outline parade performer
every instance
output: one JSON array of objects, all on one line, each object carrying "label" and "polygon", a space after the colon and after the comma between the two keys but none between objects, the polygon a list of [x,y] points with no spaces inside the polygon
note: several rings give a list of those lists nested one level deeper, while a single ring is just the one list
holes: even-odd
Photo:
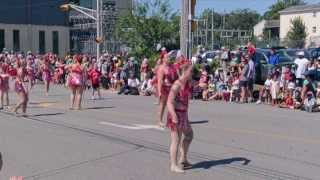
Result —
[{"label": "parade performer", "polygon": [[45,91],[47,96],[49,95],[49,91],[51,79],[52,79],[51,75],[50,64],[49,56],[46,56],[44,61],[41,67],[42,77],[42,79],[45,85]]},{"label": "parade performer", "polygon": [[34,62],[31,60],[30,59],[27,63],[26,72],[27,70],[27,77],[29,85],[28,86],[28,90],[30,91],[33,87],[35,83],[35,73]]},{"label": "parade performer", "polygon": [[[190,124],[188,117],[188,113],[189,101],[191,92],[191,88],[190,83],[192,75],[192,65],[188,64],[180,66],[180,72],[181,76],[173,85],[170,91],[167,104],[168,108],[167,128],[169,128],[171,133],[170,157],[171,165],[171,171],[177,173],[183,173],[185,169],[192,167],[191,166],[187,159],[187,154],[188,150],[193,138],[193,131]],[[182,169],[178,164],[178,149],[180,149],[180,158],[179,162],[182,166]],[[181,138],[183,134],[183,139]]]},{"label": "parade performer", "polygon": [[82,65],[82,57],[80,56],[74,56],[74,60],[73,64],[72,64],[67,67],[69,70],[69,74],[68,78],[67,83],[71,91],[70,104],[70,110],[73,110],[76,105],[76,110],[81,110],[82,96],[83,93],[85,89],[85,69]]},{"label": "parade performer", "polygon": [[[1,65],[0,72],[0,110],[2,110],[4,106],[9,106],[9,76],[8,71],[9,67],[6,63],[2,63]],[[5,99],[5,103],[4,101]]]},{"label": "parade performer", "polygon": [[27,109],[28,97],[28,91],[25,85],[24,86],[24,81],[26,74],[26,61],[21,61],[17,66],[17,75],[15,81],[14,88],[15,86],[15,92],[17,93],[19,100],[18,104],[15,107],[13,111],[15,114],[21,108],[23,114],[21,115],[23,116],[27,116],[26,113]]},{"label": "parade performer", "polygon": [[167,102],[167,100],[172,84],[173,86],[174,81],[178,79],[178,75],[177,71],[174,67],[172,62],[169,61],[169,55],[165,54],[162,59],[162,63],[157,71],[157,84],[158,96],[160,104],[159,107],[159,116],[158,123],[160,127],[164,127],[163,121],[163,117]]}]

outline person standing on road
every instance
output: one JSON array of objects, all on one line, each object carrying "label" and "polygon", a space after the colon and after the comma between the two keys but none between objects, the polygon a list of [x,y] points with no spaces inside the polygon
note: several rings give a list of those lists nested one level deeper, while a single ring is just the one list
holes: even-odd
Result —
[{"label": "person standing on road", "polygon": [[247,100],[248,84],[248,80],[249,68],[248,59],[246,57],[242,57],[241,62],[241,67],[239,67],[239,72],[241,72],[240,77],[240,81],[239,85],[241,89],[241,94],[240,103],[245,103]]},{"label": "person standing on road", "polygon": [[174,67],[173,62],[172,64],[169,60],[169,56],[170,55],[166,54],[163,56],[162,63],[157,71],[157,79],[158,83],[157,86],[159,101],[160,99],[159,114],[158,124],[161,128],[162,127],[164,126],[163,121],[163,117],[164,113],[167,103],[168,96],[171,88],[174,82],[178,79],[178,75],[177,71]]},{"label": "person standing on road", "polygon": [[42,77],[42,79],[45,85],[45,88],[46,96],[50,95],[49,94],[50,83],[52,78],[51,76],[50,61],[51,55],[47,55],[45,58],[45,59],[41,67]]},{"label": "person standing on road", "polygon": [[223,77],[224,75],[223,79],[225,83],[227,80],[228,67],[228,63],[230,60],[230,52],[227,48],[223,47],[220,49],[222,50],[221,57],[221,61],[220,63],[222,64],[220,64],[223,70]]},{"label": "person standing on road", "polygon": [[296,58],[294,62],[296,65],[297,66],[295,76],[296,74],[296,83],[298,87],[302,87],[303,86],[304,78],[305,78],[303,74],[307,71],[307,68],[309,63],[308,59],[307,59],[304,57],[305,55],[303,51],[301,51],[297,53],[298,58]]},{"label": "person standing on road", "polygon": [[24,85],[24,81],[26,74],[26,61],[24,60],[19,63],[18,64],[17,70],[17,74],[14,86],[15,88],[15,92],[17,93],[19,100],[18,104],[17,104],[13,110],[14,113],[17,114],[17,111],[21,108],[23,114],[21,115],[23,116],[27,116],[26,113],[27,109],[28,97],[28,90],[26,86]]},{"label": "person standing on road", "polygon": [[251,99],[248,101],[252,102],[253,100],[254,83],[255,81],[255,64],[252,58],[253,57],[246,57],[250,59],[248,63],[249,67],[248,78],[248,97]]},{"label": "person standing on road", "polygon": [[70,73],[68,81],[68,85],[71,91],[70,104],[70,110],[73,110],[75,105],[76,105],[76,110],[81,110],[82,96],[83,92],[85,88],[85,85],[84,85],[86,81],[85,78],[85,70],[81,63],[82,63],[82,57],[80,56],[75,56],[74,59],[74,63],[69,66],[68,66]]},{"label": "person standing on road", "polygon": [[[188,162],[187,157],[188,150],[193,138],[193,131],[188,118],[188,114],[189,102],[191,91],[190,82],[192,75],[192,67],[190,64],[186,64],[181,67],[181,75],[179,79],[175,81],[170,91],[167,104],[168,110],[167,126],[171,132],[170,159],[171,163],[170,171],[177,173],[184,173],[184,169],[190,168],[192,165]],[[178,166],[178,149],[180,149],[180,157],[179,164],[181,164],[182,168]]]}]

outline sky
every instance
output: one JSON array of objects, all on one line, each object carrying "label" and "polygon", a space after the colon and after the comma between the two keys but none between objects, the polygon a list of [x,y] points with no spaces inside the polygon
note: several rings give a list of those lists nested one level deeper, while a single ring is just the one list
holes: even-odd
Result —
[{"label": "sky", "polygon": [[[209,8],[213,8],[215,11],[220,12],[229,12],[233,10],[239,9],[248,8],[255,10],[259,13],[262,14],[268,10],[268,7],[275,3],[278,0],[197,0],[196,9],[196,14],[200,14],[204,9]],[[171,4],[172,7],[177,10],[180,10],[181,2],[181,0],[169,0]],[[307,3],[311,4],[320,3],[320,0],[306,0]]]}]

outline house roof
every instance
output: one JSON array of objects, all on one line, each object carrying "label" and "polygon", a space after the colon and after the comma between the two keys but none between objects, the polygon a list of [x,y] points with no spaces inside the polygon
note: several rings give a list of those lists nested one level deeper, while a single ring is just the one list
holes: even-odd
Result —
[{"label": "house roof", "polygon": [[281,14],[290,14],[294,13],[309,12],[320,11],[320,3],[316,4],[312,4],[304,5],[293,6],[285,9],[279,12]]}]

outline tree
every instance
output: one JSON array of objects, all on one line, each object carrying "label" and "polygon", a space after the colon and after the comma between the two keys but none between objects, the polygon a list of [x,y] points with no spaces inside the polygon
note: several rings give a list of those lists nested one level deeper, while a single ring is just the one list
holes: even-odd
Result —
[{"label": "tree", "polygon": [[168,0],[150,0],[142,3],[138,3],[132,12],[128,15],[119,18],[116,27],[116,33],[118,38],[123,42],[129,45],[132,49],[132,53],[136,56],[140,57],[145,56],[149,57],[153,55],[156,50],[156,46],[159,42],[163,46],[175,48],[179,48],[179,40],[180,16],[178,16],[177,12],[173,12],[170,7]]},{"label": "tree", "polygon": [[253,29],[254,25],[256,25],[259,21],[260,16],[259,13],[253,10],[247,9],[240,9],[232,11],[228,16],[227,16],[225,28],[226,27],[230,29],[236,29],[249,30]]},{"label": "tree", "polygon": [[283,10],[289,7],[298,5],[302,5],[306,4],[304,0],[278,0],[276,3],[269,7],[269,9],[264,15],[264,19],[271,20],[278,20],[280,17],[279,11]]},{"label": "tree", "polygon": [[286,36],[288,46],[292,48],[304,48],[305,44],[305,42],[307,35],[306,28],[305,24],[301,18],[302,17],[297,17],[292,20],[291,21],[292,26],[290,30],[287,34],[287,38]]}]

